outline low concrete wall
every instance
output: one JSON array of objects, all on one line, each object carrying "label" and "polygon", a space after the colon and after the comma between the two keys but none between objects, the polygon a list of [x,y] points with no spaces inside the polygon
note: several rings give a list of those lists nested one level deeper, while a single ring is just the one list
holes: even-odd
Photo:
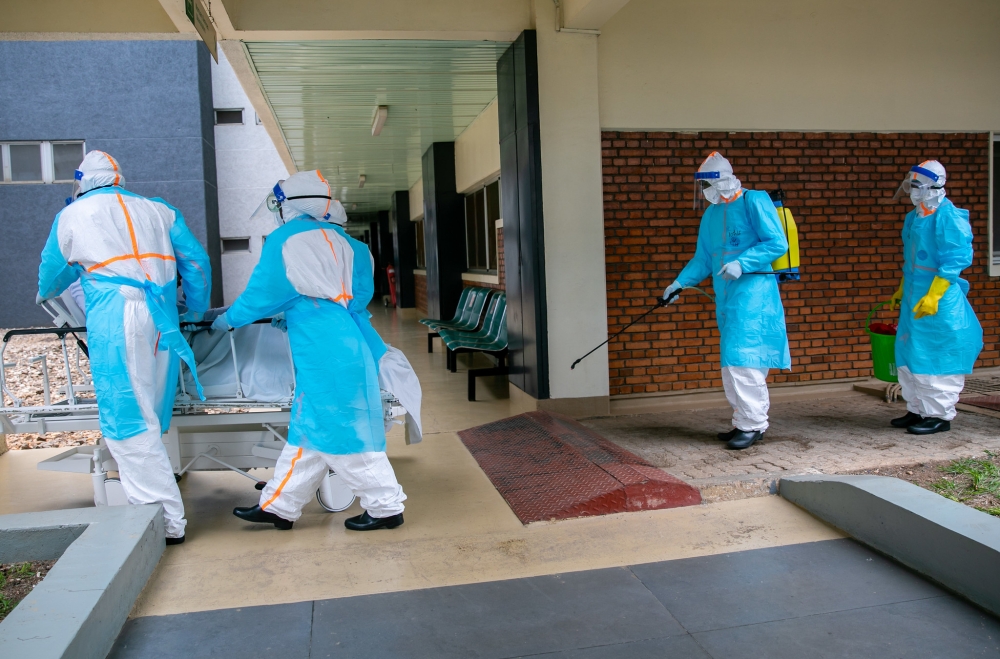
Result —
[{"label": "low concrete wall", "polygon": [[783,478],[780,482],[781,496],[873,548],[887,555],[1000,616],[1000,520],[899,479],[876,476],[801,475]]},{"label": "low concrete wall", "polygon": [[0,562],[59,559],[48,574],[0,625],[0,657],[42,659],[81,658],[104,659],[111,648],[135,601],[155,567],[165,548],[162,506],[158,505],[105,507],[0,516]]}]

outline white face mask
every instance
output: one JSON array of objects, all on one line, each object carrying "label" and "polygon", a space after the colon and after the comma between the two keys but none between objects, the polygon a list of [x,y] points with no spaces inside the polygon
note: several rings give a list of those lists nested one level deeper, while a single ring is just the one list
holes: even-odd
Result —
[{"label": "white face mask", "polygon": [[708,202],[712,204],[718,204],[721,200],[721,194],[718,189],[714,186],[710,185],[702,190],[703,195]]}]

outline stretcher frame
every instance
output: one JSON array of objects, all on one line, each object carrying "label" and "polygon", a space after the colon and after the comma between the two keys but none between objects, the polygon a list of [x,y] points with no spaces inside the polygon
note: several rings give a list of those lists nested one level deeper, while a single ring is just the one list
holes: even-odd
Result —
[{"label": "stretcher frame", "polygon": [[[86,393],[93,395],[94,386],[87,381],[80,364],[80,354],[88,355],[84,339],[86,328],[69,326],[73,316],[56,298],[43,305],[61,327],[37,329],[16,329],[6,332],[0,345],[0,433],[37,433],[101,430],[96,399],[81,396]],[[264,403],[244,397],[233,331],[228,332],[237,386],[232,396],[213,397],[203,401],[187,393],[184,378],[185,362],[180,362],[179,383],[169,430],[161,436],[177,480],[190,471],[232,471],[253,481],[257,490],[263,489],[265,482],[248,473],[252,469],[273,468],[285,445],[291,404],[294,399],[294,367],[292,389],[287,398]],[[44,406],[26,406],[7,386],[6,369],[14,365],[4,363],[4,352],[13,336],[54,334],[60,342],[68,383],[53,392],[66,397],[53,403],[49,383],[48,365],[44,355],[29,358],[29,362],[42,364]],[[38,463],[37,470],[90,474],[93,481],[95,506],[127,504],[119,480],[107,475],[119,470],[102,436],[97,445],[76,446]],[[353,504],[354,494],[332,470],[322,482],[316,496],[320,504],[328,513],[343,510]],[[382,390],[383,417],[386,423],[406,425],[407,444],[413,434],[405,410],[395,397]],[[70,360],[69,335],[76,340],[75,362]],[[74,364],[77,376],[84,382],[74,381]],[[211,323],[197,323],[201,330]]]}]

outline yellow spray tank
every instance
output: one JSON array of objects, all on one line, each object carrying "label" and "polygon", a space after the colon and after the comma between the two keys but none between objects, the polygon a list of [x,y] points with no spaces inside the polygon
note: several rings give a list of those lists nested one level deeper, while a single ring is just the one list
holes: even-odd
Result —
[{"label": "yellow spray tank", "polygon": [[777,276],[778,282],[795,281],[800,280],[799,268],[800,262],[797,226],[790,210],[784,206],[785,193],[779,188],[769,194],[776,208],[789,248],[787,252],[772,263],[772,268]]}]

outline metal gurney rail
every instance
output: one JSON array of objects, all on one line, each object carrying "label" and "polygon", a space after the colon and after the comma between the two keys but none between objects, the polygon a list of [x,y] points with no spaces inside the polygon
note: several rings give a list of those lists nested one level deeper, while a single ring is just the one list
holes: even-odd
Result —
[{"label": "metal gurney rail", "polygon": [[[273,467],[284,445],[289,421],[289,409],[294,396],[294,367],[292,371],[292,389],[279,400],[258,401],[246,396],[240,374],[241,366],[236,348],[236,333],[243,329],[227,332],[236,384],[232,392],[203,401],[187,393],[183,361],[180,367],[179,379],[170,428],[161,436],[177,479],[189,471],[231,470],[251,480],[261,489],[264,483],[248,472],[253,469]],[[0,355],[0,433],[38,433],[90,430],[99,430],[100,425],[93,385],[88,381],[80,362],[80,355],[88,356],[85,341],[79,337],[87,331],[83,326],[46,329],[14,329],[4,335]],[[50,392],[49,367],[44,355],[32,357],[28,360],[42,365],[44,405],[26,405],[7,384],[7,369],[15,365],[4,362],[4,355],[11,339],[18,336],[52,334],[58,338],[65,366],[67,384]],[[102,436],[97,446],[77,446],[38,463],[38,469],[92,475],[95,505],[126,504],[120,481],[107,475],[118,470]],[[336,474],[331,472],[318,489],[317,497],[323,508],[331,512],[346,509],[354,500],[353,494]],[[420,442],[420,433],[410,422],[410,417],[394,395],[382,390],[383,415],[387,428],[393,424],[405,424],[407,444]],[[76,340],[75,374],[70,357],[69,336]],[[280,332],[266,325],[268,319],[249,332]],[[287,338],[282,338],[289,365],[292,360]]]}]

